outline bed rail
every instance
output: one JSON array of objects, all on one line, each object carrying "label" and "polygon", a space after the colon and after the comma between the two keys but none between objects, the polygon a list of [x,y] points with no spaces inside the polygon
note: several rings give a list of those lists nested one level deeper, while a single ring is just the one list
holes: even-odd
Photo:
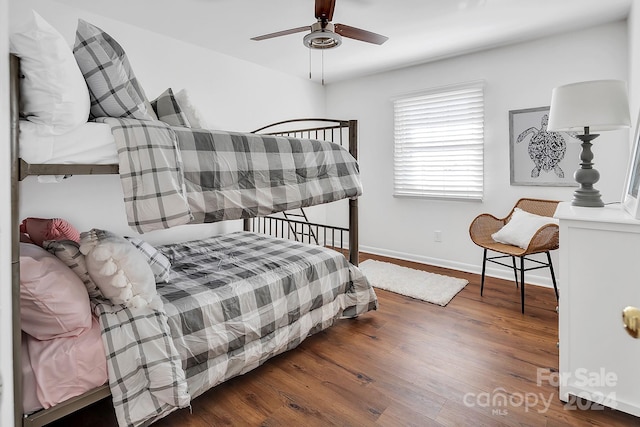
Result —
[{"label": "bed rail", "polygon": [[21,342],[22,336],[20,318],[20,293],[19,236],[19,186],[18,182],[19,174],[18,158],[19,154],[19,108],[20,64],[18,57],[10,55],[10,115],[11,165],[11,222],[15,228],[12,234],[12,315],[13,327],[12,331],[13,363],[14,422],[15,426],[20,426],[23,409],[22,394],[22,375]]},{"label": "bed rail", "polygon": [[349,232],[348,228],[315,223],[307,221],[295,220],[274,216],[266,216],[251,219],[251,229],[256,232],[305,243],[330,247],[345,253],[348,249],[346,245],[348,241]]},{"label": "bed rail", "polygon": [[111,395],[109,385],[106,384],[89,391],[79,396],[70,399],[62,403],[49,408],[45,410],[38,411],[31,415],[25,417],[22,423],[23,427],[41,427],[46,425],[63,417],[108,397]]},{"label": "bed rail", "polygon": [[36,164],[31,164],[20,158],[18,169],[19,167],[19,180],[23,181],[26,177],[36,175],[62,175],[66,178],[75,175],[115,174],[119,174],[119,165],[115,164],[99,165],[82,164],[64,165]]}]

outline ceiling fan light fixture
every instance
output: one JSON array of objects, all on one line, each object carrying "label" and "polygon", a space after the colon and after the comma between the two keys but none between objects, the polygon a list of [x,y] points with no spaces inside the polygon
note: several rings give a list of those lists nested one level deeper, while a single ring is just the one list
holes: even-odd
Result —
[{"label": "ceiling fan light fixture", "polygon": [[342,42],[342,37],[338,34],[327,31],[316,31],[308,34],[303,38],[304,45],[311,49],[328,49],[338,47]]},{"label": "ceiling fan light fixture", "polygon": [[[323,50],[337,47],[341,45],[343,37],[364,42],[380,45],[387,41],[388,37],[358,28],[343,24],[335,24],[331,23],[336,0],[315,0],[315,16],[317,21],[310,26],[311,32],[304,36],[303,43],[307,48]],[[285,30],[253,37],[250,39],[257,41],[264,40],[296,33],[305,32],[309,30],[309,25]],[[457,0],[460,1],[473,1],[484,2],[488,0]]]},{"label": "ceiling fan light fixture", "polygon": [[322,23],[318,22],[312,25],[312,31],[302,39],[305,46],[311,49],[328,49],[337,47],[342,44],[342,37],[333,31],[334,27],[332,23]]}]

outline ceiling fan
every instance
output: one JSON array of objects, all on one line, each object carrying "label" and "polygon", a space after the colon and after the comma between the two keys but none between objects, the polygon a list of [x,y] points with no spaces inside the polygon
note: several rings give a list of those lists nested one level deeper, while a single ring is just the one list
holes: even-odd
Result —
[{"label": "ceiling fan", "polygon": [[335,7],[335,0],[315,0],[315,16],[318,21],[309,26],[305,26],[263,35],[251,38],[251,40],[259,41],[272,38],[310,30],[309,34],[305,35],[303,41],[305,46],[311,49],[327,49],[339,46],[342,42],[342,37],[345,37],[366,42],[381,45],[389,38],[366,30],[342,24],[332,24],[332,20]]}]

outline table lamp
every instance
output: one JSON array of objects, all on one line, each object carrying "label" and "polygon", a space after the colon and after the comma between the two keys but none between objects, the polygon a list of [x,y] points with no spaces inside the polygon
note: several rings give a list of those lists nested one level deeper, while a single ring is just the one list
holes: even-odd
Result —
[{"label": "table lamp", "polygon": [[597,207],[604,206],[599,191],[592,186],[599,180],[600,174],[593,166],[592,140],[600,135],[595,133],[589,131],[605,131],[625,128],[630,126],[630,117],[626,82],[617,80],[598,80],[573,83],[553,88],[547,131],[554,131],[577,132],[576,138],[581,140],[580,168],[575,172],[574,178],[581,185],[574,193],[572,206]]}]

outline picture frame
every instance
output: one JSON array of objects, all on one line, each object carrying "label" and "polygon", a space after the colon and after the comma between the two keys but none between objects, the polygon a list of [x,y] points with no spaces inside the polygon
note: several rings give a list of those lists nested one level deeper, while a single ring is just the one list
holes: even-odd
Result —
[{"label": "picture frame", "polygon": [[640,146],[640,114],[636,123],[636,128],[632,152],[629,162],[625,182],[625,186],[622,198],[622,203],[624,210],[630,214],[634,219],[640,219]]},{"label": "picture frame", "polygon": [[580,142],[572,132],[548,132],[546,128],[550,106],[539,107],[509,111],[509,117],[510,181],[511,185],[534,186],[561,186],[578,187],[573,175],[580,165]]}]

